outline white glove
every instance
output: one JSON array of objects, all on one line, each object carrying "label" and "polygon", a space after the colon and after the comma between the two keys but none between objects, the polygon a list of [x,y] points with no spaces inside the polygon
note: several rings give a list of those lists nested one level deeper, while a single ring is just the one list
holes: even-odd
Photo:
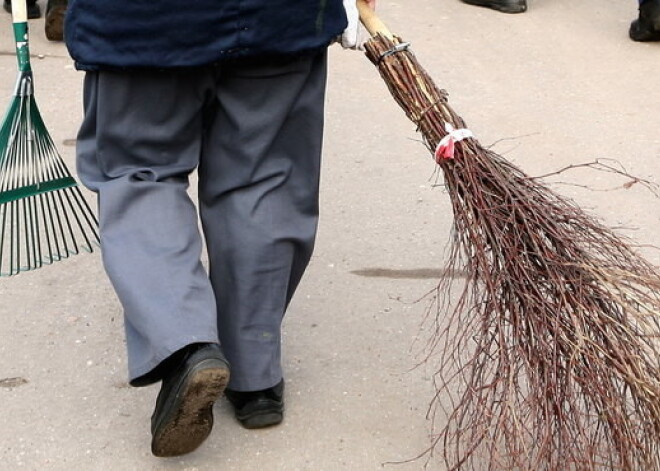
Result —
[{"label": "white glove", "polygon": [[359,49],[362,45],[360,30],[360,26],[359,15],[356,3],[356,0],[343,0],[343,2],[349,24],[342,34],[340,40],[342,47],[346,49]]}]

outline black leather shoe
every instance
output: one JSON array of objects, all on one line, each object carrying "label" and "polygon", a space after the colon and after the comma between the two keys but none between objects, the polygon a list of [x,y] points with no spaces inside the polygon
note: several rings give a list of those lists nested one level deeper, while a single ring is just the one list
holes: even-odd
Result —
[{"label": "black leather shoe", "polygon": [[222,394],[229,378],[229,366],[217,344],[193,344],[174,354],[171,358],[169,372],[165,374],[152,418],[152,452],[155,456],[164,457],[176,456],[192,452],[206,439],[212,430],[213,422],[212,408],[215,402]]},{"label": "black leather shoe", "polygon": [[45,22],[45,36],[51,41],[62,41],[64,33],[64,20],[68,2],[68,0],[48,0],[46,9]]},{"label": "black leather shoe", "polygon": [[252,429],[262,428],[279,424],[283,419],[284,402],[283,404],[284,380],[281,380],[278,384],[270,388],[258,391],[243,392],[226,389],[225,395],[234,408],[236,418],[245,428]]},{"label": "black leather shoe", "polygon": [[[34,1],[28,1],[27,7],[27,11],[28,19],[36,19],[41,17],[41,11],[39,5]],[[4,8],[8,13],[12,13],[11,0],[4,0]]]},{"label": "black leather shoe", "polygon": [[631,23],[629,35],[632,40],[641,42],[656,41],[660,41],[660,0],[648,0],[639,5],[639,18]]},{"label": "black leather shoe", "polygon": [[507,13],[518,13],[525,12],[527,8],[526,0],[461,0],[467,4],[486,7]]}]

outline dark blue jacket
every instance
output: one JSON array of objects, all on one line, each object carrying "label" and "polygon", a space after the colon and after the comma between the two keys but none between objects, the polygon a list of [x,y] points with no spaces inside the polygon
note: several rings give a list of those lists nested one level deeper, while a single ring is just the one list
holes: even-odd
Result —
[{"label": "dark blue jacket", "polygon": [[88,70],[111,68],[167,68],[190,67],[216,63],[235,58],[300,54],[326,47],[346,26],[347,22],[342,0],[69,0],[65,29],[66,44],[78,68]]}]

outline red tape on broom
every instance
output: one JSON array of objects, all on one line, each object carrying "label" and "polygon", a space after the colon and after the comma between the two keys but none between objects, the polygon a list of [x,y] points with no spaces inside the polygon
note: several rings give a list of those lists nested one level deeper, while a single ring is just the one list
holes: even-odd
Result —
[{"label": "red tape on broom", "polygon": [[435,159],[438,164],[444,159],[453,159],[455,151],[455,143],[474,136],[472,132],[468,129],[463,128],[461,129],[454,129],[450,123],[445,123],[445,129],[447,133],[438,144],[435,151]]}]

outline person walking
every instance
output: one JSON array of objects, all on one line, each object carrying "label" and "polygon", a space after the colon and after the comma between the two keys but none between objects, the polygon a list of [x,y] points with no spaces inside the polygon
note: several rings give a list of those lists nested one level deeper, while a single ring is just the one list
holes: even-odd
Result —
[{"label": "person walking", "polygon": [[[48,0],[46,6],[45,24],[44,28],[47,39],[54,41],[63,41],[63,32],[64,20],[68,3],[68,0]],[[28,19],[36,19],[41,17],[41,9],[36,0],[27,0],[27,11]],[[12,13],[11,0],[4,0],[3,8],[9,13]]]},{"label": "person walking", "polygon": [[[632,40],[641,42],[660,41],[660,0],[639,0],[639,15],[637,19],[632,22],[629,31],[629,35]],[[461,0],[463,3],[490,8],[505,13],[521,13],[527,11],[527,5],[526,0]]]},{"label": "person walking", "polygon": [[[64,32],[66,45],[79,70],[85,71],[83,97],[84,116],[77,138],[77,170],[82,183],[97,194],[103,263],[123,308],[130,385],[139,387],[162,382],[152,418],[152,453],[157,456],[175,456],[193,451],[211,434],[214,402],[225,392],[241,424],[250,429],[275,425],[283,419],[284,379],[281,362],[281,321],[311,256],[316,235],[328,46],[340,36],[343,47],[356,47],[358,18],[355,0],[197,0],[192,10],[177,0],[155,2],[76,0],[69,3]],[[188,195],[189,175],[198,170],[197,208]],[[209,272],[202,265],[203,238],[198,229],[198,208],[208,256]]]}]

